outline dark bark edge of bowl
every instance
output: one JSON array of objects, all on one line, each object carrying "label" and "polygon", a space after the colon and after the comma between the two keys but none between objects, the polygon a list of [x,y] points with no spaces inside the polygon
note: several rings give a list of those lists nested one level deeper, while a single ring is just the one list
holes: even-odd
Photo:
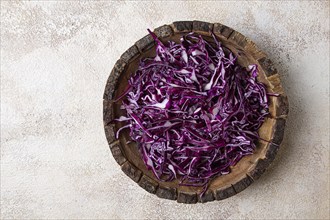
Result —
[{"label": "dark bark edge of bowl", "polygon": [[123,172],[145,190],[156,195],[161,198],[176,200],[180,203],[184,203],[191,204],[199,202],[205,202],[217,200],[222,200],[232,196],[240,192],[246,188],[262,175],[273,161],[276,155],[283,138],[286,119],[288,114],[289,107],[287,97],[284,92],[276,69],[264,53],[249,39],[240,33],[220,23],[211,23],[199,21],[178,21],[168,25],[164,25],[155,29],[154,32],[160,39],[169,37],[175,34],[179,34],[193,31],[204,36],[210,36],[212,31],[216,35],[219,40],[228,42],[234,46],[239,52],[248,54],[253,57],[258,65],[259,69],[264,75],[268,83],[267,91],[280,94],[279,97],[271,97],[270,114],[269,119],[272,132],[268,137],[270,143],[266,144],[264,156],[254,161],[253,168],[248,171],[245,175],[231,183],[213,190],[208,190],[203,197],[199,197],[198,192],[186,192],[173,187],[163,186],[153,179],[146,175],[129,161],[119,141],[115,139],[115,125],[108,123],[114,119],[114,113],[113,100],[114,96],[120,76],[129,64],[147,50],[154,46],[154,41],[149,34],[139,40],[131,47],[123,53],[119,60],[115,64],[108,79],[105,89],[103,100],[103,117],[105,133],[113,156],[117,163],[120,165]]}]

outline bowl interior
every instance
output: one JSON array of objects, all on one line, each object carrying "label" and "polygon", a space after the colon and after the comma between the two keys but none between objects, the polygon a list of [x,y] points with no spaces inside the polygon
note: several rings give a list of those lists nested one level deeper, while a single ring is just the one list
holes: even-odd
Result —
[{"label": "bowl interior", "polygon": [[[212,191],[224,187],[229,186],[232,184],[245,177],[249,171],[253,170],[259,158],[265,158],[265,154],[267,149],[268,143],[265,141],[259,141],[257,148],[253,154],[242,158],[235,166],[231,167],[231,173],[214,178],[210,183],[209,188]],[[151,171],[147,169],[141,158],[140,153],[135,142],[131,142],[130,144],[125,144],[130,140],[131,140],[128,129],[124,129],[119,136],[119,140],[127,160],[133,164],[147,176],[156,181],[161,186],[175,188],[180,191],[197,193],[201,193],[202,187],[178,186],[178,179],[170,182],[159,182]],[[127,81],[132,73],[137,69],[141,58],[151,57],[155,57],[155,46],[153,46],[145,51],[136,58],[127,66],[125,71],[120,76],[117,83],[114,96],[115,99],[121,95],[127,86]],[[246,67],[251,64],[255,64],[259,63],[249,54],[236,44],[224,38],[218,37],[218,39],[224,46],[228,48],[238,57],[237,62],[242,66]],[[271,135],[274,122],[268,117],[258,132],[263,139],[270,140]],[[262,68],[259,68],[259,73],[258,80],[266,85],[268,92],[272,92],[271,86]],[[126,114],[125,110],[120,109],[121,101],[113,104],[114,119]],[[169,40],[178,42],[182,34],[175,34],[170,37],[160,39],[166,44]],[[213,44],[213,38],[209,36],[203,35],[204,39]],[[117,131],[120,127],[124,126],[124,123],[117,123],[114,130]],[[270,99],[270,112],[272,109],[272,99]]]}]

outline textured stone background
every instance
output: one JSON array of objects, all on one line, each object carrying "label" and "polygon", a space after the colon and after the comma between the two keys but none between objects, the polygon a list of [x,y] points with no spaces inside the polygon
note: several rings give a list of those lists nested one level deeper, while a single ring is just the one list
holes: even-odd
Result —
[{"label": "textured stone background", "polygon": [[[37,219],[55,218],[78,219],[88,218],[137,219],[174,219],[239,219],[298,219],[329,218],[329,1],[317,1],[287,2],[283,1],[229,2],[222,1],[156,2],[89,2],[67,1],[11,2],[1,1],[1,218],[6,219],[32,218]],[[284,142],[278,156],[270,170],[246,190],[229,199],[205,204],[187,205],[160,199],[146,192],[124,175],[112,157],[103,131],[102,114],[102,95],[107,78],[114,63],[124,50],[147,33],[146,28],[154,28],[166,23],[184,19],[189,20],[197,19],[212,22],[220,22],[232,27],[254,40],[272,59],[280,72],[290,103],[290,112]]]}]

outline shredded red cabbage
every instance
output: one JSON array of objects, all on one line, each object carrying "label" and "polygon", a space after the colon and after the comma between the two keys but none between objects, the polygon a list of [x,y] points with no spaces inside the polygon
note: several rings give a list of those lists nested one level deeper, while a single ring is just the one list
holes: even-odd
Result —
[{"label": "shredded red cabbage", "polygon": [[[148,169],[151,169],[157,179],[161,181],[171,181],[179,178],[180,185],[197,186],[203,186],[205,191],[210,180],[216,176],[228,174],[233,166],[243,157],[253,153],[258,139],[258,130],[269,112],[267,96],[265,86],[256,80],[258,73],[257,65],[250,65],[247,69],[237,64],[236,57],[213,36],[214,42],[208,42],[198,35],[191,33],[182,36],[180,44],[170,41],[166,44],[162,43],[155,34],[148,30],[156,43],[156,57],[141,60],[138,69],[128,81],[128,87],[119,99],[126,97],[122,102],[122,108],[127,111],[127,117],[122,116],[116,121],[125,121],[129,123],[121,129],[130,128],[130,137],[137,143],[143,160]],[[117,139],[119,134],[120,129],[117,133]]]}]

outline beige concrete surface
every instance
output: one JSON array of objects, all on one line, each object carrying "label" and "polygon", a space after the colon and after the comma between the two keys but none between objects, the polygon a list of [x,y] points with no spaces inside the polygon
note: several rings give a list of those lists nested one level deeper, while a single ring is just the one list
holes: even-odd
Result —
[{"label": "beige concrete surface", "polygon": [[[33,1],[1,1],[1,219],[243,219],[329,219],[329,1],[189,1],[148,2],[128,1],[124,2]],[[204,204],[186,205],[158,198],[146,192],[124,175],[110,153],[103,129],[102,116],[102,96],[107,78],[117,58],[138,39],[147,34],[146,28],[154,28],[173,21],[194,19],[222,23],[232,27],[254,40],[272,59],[279,71],[290,102],[290,111],[285,138],[278,156],[270,170],[243,192],[226,200]]]}]

